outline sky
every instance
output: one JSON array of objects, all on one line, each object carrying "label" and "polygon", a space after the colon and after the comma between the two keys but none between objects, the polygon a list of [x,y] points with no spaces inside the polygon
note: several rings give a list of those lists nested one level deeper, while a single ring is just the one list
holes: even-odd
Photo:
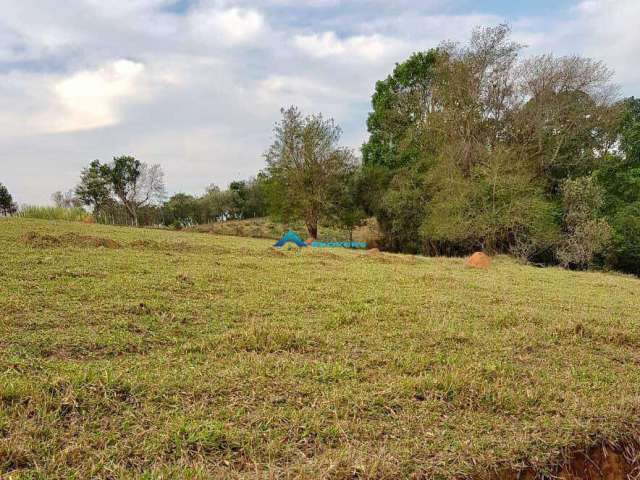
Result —
[{"label": "sky", "polygon": [[106,0],[0,0],[0,182],[5,184],[19,204],[49,204],[52,192],[74,188],[82,168],[95,158],[106,162],[119,155],[133,155],[142,161],[163,166],[168,193],[183,192],[199,194],[211,183],[225,187],[231,180],[250,177],[264,167],[263,152],[268,148],[281,107],[296,105],[306,113],[320,112],[335,119],[344,131],[342,143],[357,150],[367,138],[366,120],[375,83],[413,52],[434,47],[444,40],[466,41],[474,27],[509,23],[515,40],[526,45],[525,56],[551,52],[560,55],[577,53],[603,61],[615,71],[614,80],[623,96],[640,96],[640,0],[545,0],[531,1],[487,0]]}]

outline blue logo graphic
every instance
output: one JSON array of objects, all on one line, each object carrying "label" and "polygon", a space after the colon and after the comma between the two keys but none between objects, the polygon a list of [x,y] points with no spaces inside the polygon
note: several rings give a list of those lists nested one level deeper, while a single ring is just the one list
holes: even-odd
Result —
[{"label": "blue logo graphic", "polygon": [[367,249],[367,244],[364,242],[322,242],[314,241],[309,244],[305,243],[294,231],[288,231],[272,246],[277,247],[282,247],[288,243],[292,243],[299,247],[307,247],[309,246],[317,248],[340,248],[363,249]]}]

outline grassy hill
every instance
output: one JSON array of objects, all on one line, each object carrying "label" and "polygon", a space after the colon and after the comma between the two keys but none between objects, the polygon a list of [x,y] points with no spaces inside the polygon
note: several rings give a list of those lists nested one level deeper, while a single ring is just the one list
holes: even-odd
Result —
[{"label": "grassy hill", "polygon": [[0,478],[423,478],[482,477],[528,466],[545,473],[572,451],[586,450],[603,441],[628,446],[638,432],[640,397],[640,281],[626,276],[524,267],[500,256],[489,271],[464,270],[461,259],[428,258],[337,250],[271,250],[272,241],[23,219],[0,220]]}]

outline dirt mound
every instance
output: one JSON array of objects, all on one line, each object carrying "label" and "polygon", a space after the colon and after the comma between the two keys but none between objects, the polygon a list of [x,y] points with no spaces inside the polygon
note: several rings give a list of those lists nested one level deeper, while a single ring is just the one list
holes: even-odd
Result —
[{"label": "dirt mound", "polygon": [[52,235],[44,234],[39,234],[35,232],[28,232],[23,235],[23,241],[28,245],[36,247],[51,247],[60,246],[61,242],[60,238]]},{"label": "dirt mound", "polygon": [[381,251],[377,248],[372,248],[366,251],[367,256],[368,255],[377,255],[381,253]]},{"label": "dirt mound", "polygon": [[485,269],[490,267],[491,263],[491,258],[483,252],[476,252],[468,258],[465,262],[465,267],[470,268],[474,268]]},{"label": "dirt mound", "polygon": [[36,232],[27,232],[23,237],[23,241],[30,246],[42,248],[63,246],[80,247],[87,247],[120,248],[120,244],[114,240],[110,239],[73,233],[69,233],[57,236],[45,234],[40,234]]}]

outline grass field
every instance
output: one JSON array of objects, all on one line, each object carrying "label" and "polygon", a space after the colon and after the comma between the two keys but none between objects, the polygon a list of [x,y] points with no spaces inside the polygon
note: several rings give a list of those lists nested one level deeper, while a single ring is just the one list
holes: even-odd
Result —
[{"label": "grass field", "polygon": [[602,441],[625,442],[637,436],[640,416],[640,280],[619,275],[526,267],[500,256],[489,271],[466,270],[461,259],[438,259],[338,250],[272,250],[267,240],[20,219],[0,220],[0,479],[125,478],[444,478],[481,476],[530,465],[544,473],[569,452],[585,449]]}]

